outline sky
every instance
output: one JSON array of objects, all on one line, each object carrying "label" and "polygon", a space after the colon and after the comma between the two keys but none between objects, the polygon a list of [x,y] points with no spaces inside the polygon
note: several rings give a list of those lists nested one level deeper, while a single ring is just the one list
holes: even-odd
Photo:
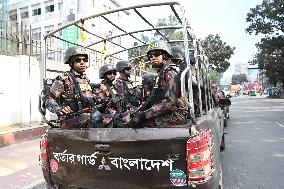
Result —
[{"label": "sky", "polygon": [[[256,5],[261,4],[262,0],[177,0],[182,4],[183,4],[186,11],[186,16],[194,32],[198,38],[203,38],[211,34],[217,34],[221,36],[221,40],[225,42],[232,47],[236,47],[234,54],[229,61],[232,66],[226,71],[225,76],[230,77],[234,72],[234,65],[240,62],[247,62],[252,59],[254,54],[256,53],[256,49],[255,44],[260,41],[261,36],[250,35],[244,31],[249,25],[246,21],[246,16],[250,9],[255,7]],[[121,4],[125,6],[131,5],[137,3],[137,1],[125,0],[120,0]],[[139,0],[139,4],[151,2],[157,2],[152,0]]]},{"label": "sky", "polygon": [[[260,41],[261,36],[250,35],[244,31],[249,25],[246,21],[246,16],[250,9],[255,7],[256,5],[261,4],[262,0],[175,0],[184,5],[186,12],[186,16],[195,33],[198,38],[203,38],[210,34],[217,34],[221,36],[221,40],[225,42],[232,47],[236,47],[234,54],[229,61],[232,66],[224,73],[229,77],[233,74],[234,70],[234,65],[243,62],[247,62],[252,59],[254,54],[256,53],[256,49],[255,44]],[[116,0],[123,6],[128,6],[138,4],[158,2],[162,0]],[[9,0],[11,4],[11,2],[20,0]],[[166,1],[172,1],[170,0],[163,0]]]}]

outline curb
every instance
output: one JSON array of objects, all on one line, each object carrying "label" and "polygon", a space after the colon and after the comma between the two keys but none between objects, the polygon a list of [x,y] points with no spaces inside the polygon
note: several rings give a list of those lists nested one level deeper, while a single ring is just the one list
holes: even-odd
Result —
[{"label": "curb", "polygon": [[9,133],[0,134],[0,147],[3,146],[14,144],[21,141],[28,140],[33,138],[38,137],[44,134],[48,127],[47,125],[42,125],[38,126],[30,128],[17,131]]}]

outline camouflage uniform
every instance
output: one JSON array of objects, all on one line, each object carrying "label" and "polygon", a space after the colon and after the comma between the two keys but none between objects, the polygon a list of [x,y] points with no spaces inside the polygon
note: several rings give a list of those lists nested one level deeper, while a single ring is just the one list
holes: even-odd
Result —
[{"label": "camouflage uniform", "polygon": [[119,95],[122,98],[126,99],[126,105],[130,106],[129,109],[135,109],[136,106],[136,109],[139,105],[140,103],[139,99],[142,97],[140,97],[141,91],[138,87],[134,87],[133,83],[132,81],[121,78],[119,78],[116,80],[115,87]]},{"label": "camouflage uniform", "polygon": [[[69,106],[75,113],[79,111],[78,101],[75,98],[74,89],[74,85],[71,79],[66,72],[62,76],[58,76],[54,81],[50,89],[50,95],[46,103],[47,109],[52,112],[58,114],[61,109],[65,106]],[[79,86],[83,96],[82,101],[82,109],[90,108],[94,104],[94,100],[91,87],[89,81],[85,75],[82,76],[75,71],[71,69],[69,74],[73,74]],[[62,128],[66,128],[82,126],[89,124],[88,122],[89,118],[89,113],[84,113],[80,115],[68,116],[69,115],[64,116],[60,116],[60,124]]]},{"label": "camouflage uniform", "polygon": [[[158,76],[157,81],[157,88],[155,91],[153,96],[148,99],[153,101],[150,108],[145,110],[145,112],[143,108],[139,108],[137,112],[133,113],[132,118],[130,122],[131,125],[136,126],[134,125],[143,121],[146,121],[146,126],[162,126],[177,125],[185,123],[188,112],[188,107],[186,102],[181,96],[180,76],[180,72],[179,68],[177,64],[173,64],[170,60],[173,56],[172,55],[172,51],[170,47],[166,41],[157,40],[151,43],[148,47],[147,56],[151,63],[153,68],[157,69]],[[143,106],[148,106],[148,103],[145,102]],[[142,111],[139,110],[142,109]]]},{"label": "camouflage uniform", "polygon": [[[180,82],[180,76],[178,68],[171,65],[161,71],[159,75],[158,82],[158,88],[163,91],[164,95],[163,99],[160,103],[155,103],[151,108],[145,111],[146,116],[148,124],[155,126],[159,126],[176,125],[184,123],[186,119],[186,115],[188,112],[188,108],[185,102],[181,97]],[[158,95],[160,94],[155,94]]]},{"label": "camouflage uniform", "polygon": [[93,92],[96,96],[97,102],[97,104],[101,104],[103,105],[99,108],[98,109],[102,114],[103,119],[103,123],[104,127],[108,126],[108,125],[118,109],[115,102],[116,101],[118,97],[116,96],[118,95],[114,85],[112,83],[108,83],[106,80],[102,80],[100,84],[95,88],[94,88]]},{"label": "camouflage uniform", "polygon": [[125,108],[130,109],[136,109],[140,104],[140,96],[141,92],[139,88],[138,87],[134,87],[133,82],[129,80],[130,75],[130,71],[129,70],[126,75],[126,72],[126,71],[131,69],[131,66],[128,61],[124,60],[120,60],[122,61],[118,61],[116,65],[116,70],[121,73],[120,74],[119,78],[117,78],[115,85],[115,86],[120,97],[124,99],[128,107]]}]

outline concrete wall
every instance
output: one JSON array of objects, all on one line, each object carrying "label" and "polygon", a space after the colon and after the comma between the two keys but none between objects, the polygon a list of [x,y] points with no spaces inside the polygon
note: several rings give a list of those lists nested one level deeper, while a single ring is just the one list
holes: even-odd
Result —
[{"label": "concrete wall", "polygon": [[0,55],[0,116],[0,126],[21,123],[35,123],[41,121],[41,116],[38,110],[38,95],[40,91],[40,77],[39,64],[38,60],[34,57],[22,56],[17,56],[13,57],[2,55]]}]

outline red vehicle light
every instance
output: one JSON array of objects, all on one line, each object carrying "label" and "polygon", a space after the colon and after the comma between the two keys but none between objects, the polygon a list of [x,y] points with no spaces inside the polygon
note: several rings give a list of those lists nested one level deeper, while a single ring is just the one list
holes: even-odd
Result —
[{"label": "red vehicle light", "polygon": [[40,157],[39,157],[42,164],[42,166],[46,167],[48,163],[48,156],[47,152],[48,144],[48,140],[46,135],[42,135],[44,136],[41,136],[40,144],[40,148],[41,154],[40,152]]},{"label": "red vehicle light", "polygon": [[206,131],[200,134],[193,136],[192,137],[188,139],[186,146],[187,164],[187,173],[189,181],[204,181],[208,179],[211,175],[213,171],[212,167],[213,167],[212,155],[211,153],[212,141],[212,137],[209,129]]}]

